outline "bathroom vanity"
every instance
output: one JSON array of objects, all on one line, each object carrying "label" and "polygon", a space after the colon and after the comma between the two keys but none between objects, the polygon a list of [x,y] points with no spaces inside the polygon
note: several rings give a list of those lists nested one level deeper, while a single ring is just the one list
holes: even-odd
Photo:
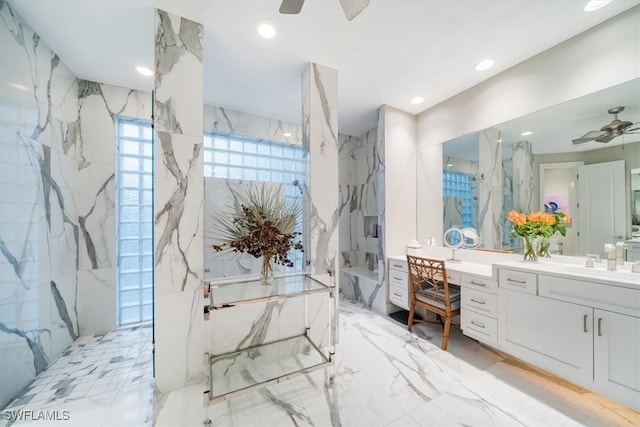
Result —
[{"label": "bathroom vanity", "polygon": [[[464,334],[584,387],[612,398],[635,409],[640,409],[640,273],[632,273],[629,262],[619,267],[618,271],[606,271],[606,264],[596,263],[594,268],[585,268],[583,258],[557,256],[534,263],[521,261],[521,255],[493,254],[477,254],[472,251],[459,251],[456,256],[463,261],[446,263],[449,283],[461,286],[461,328]],[[389,302],[404,308],[408,307],[408,285],[404,288],[407,296],[399,298],[401,283],[408,283],[405,256],[389,258]],[[451,254],[447,249],[434,247],[423,250],[422,256],[446,259]]]}]

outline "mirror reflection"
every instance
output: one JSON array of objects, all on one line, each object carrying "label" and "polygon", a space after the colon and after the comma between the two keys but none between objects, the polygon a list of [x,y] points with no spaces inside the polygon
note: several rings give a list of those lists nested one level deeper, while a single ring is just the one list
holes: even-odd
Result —
[{"label": "mirror reflection", "polygon": [[[565,236],[553,236],[551,253],[570,255],[604,254],[604,244],[624,240],[640,239],[640,129],[640,78],[613,87],[448,141],[443,144],[443,229],[472,227],[478,230],[482,247],[520,251],[521,242],[511,234],[507,216],[510,209],[527,213],[544,210],[569,213],[573,218]],[[617,110],[617,115],[609,114],[609,110]]]}]

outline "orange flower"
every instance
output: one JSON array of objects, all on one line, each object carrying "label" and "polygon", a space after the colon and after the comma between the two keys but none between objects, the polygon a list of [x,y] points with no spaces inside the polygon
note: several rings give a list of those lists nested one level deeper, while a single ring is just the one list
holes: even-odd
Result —
[{"label": "orange flower", "polygon": [[539,212],[533,212],[527,215],[527,220],[534,222],[541,222],[543,218],[543,213],[538,211]]},{"label": "orange flower", "polygon": [[512,211],[508,213],[508,220],[520,226],[526,223],[527,218],[525,214],[519,213],[516,211]]},{"label": "orange flower", "polygon": [[564,223],[567,223],[571,221],[571,216],[569,214],[565,214],[563,220]]},{"label": "orange flower", "polygon": [[543,222],[544,222],[550,225],[555,225],[556,223],[556,216],[552,214],[546,213],[544,213],[543,216]]}]

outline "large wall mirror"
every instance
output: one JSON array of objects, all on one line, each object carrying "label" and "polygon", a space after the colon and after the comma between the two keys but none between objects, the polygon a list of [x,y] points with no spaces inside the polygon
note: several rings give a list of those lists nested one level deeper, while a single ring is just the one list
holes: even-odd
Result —
[{"label": "large wall mirror", "polygon": [[[639,213],[640,203],[640,78],[579,98],[445,142],[443,146],[443,229],[454,227],[473,227],[479,229],[483,247],[519,251],[521,243],[510,232],[507,214],[512,209],[527,212],[548,209],[561,209],[574,217],[565,237],[556,239],[552,251],[566,255],[603,254],[604,244],[640,237]],[[627,130],[637,129],[615,137],[606,142],[590,141],[574,144],[573,140],[602,134],[591,133],[614,121],[617,117],[607,111],[618,106],[625,106],[616,119],[634,123]]]}]

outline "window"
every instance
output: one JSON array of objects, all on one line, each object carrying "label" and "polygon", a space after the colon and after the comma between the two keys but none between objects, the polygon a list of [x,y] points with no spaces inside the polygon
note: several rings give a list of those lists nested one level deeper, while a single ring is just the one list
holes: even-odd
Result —
[{"label": "window", "polygon": [[151,321],[153,314],[153,154],[151,122],[120,117],[117,121],[117,164],[116,169],[117,205],[117,276],[118,325],[124,326]]},{"label": "window", "polygon": [[[266,182],[284,183],[285,199],[291,202],[295,201],[301,205],[305,213],[304,200],[298,187],[292,183],[297,180],[301,184],[305,184],[307,180],[307,169],[304,149],[300,146],[233,135],[218,133],[205,133],[203,153],[204,159],[204,177],[211,177],[248,180]],[[294,264],[292,271],[304,271],[304,253],[293,250],[290,257]],[[298,225],[298,231],[303,232],[303,218]]]},{"label": "window", "polygon": [[475,207],[473,201],[473,181],[474,179],[472,175],[460,172],[448,170],[443,170],[443,197],[450,197],[459,198],[461,203],[461,222],[460,226],[463,228],[469,227],[476,228],[475,221]]}]

